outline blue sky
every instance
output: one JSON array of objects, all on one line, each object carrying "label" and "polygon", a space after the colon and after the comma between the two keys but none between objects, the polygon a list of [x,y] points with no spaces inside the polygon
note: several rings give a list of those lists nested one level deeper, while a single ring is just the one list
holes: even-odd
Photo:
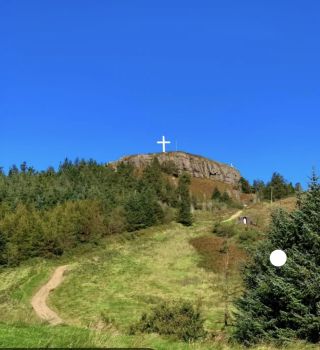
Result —
[{"label": "blue sky", "polygon": [[319,19],[320,3],[316,1],[188,1],[54,0],[0,1],[0,119],[1,125],[0,148],[0,164],[7,169],[9,165],[25,161],[39,169],[44,169],[50,165],[56,166],[66,157],[73,159],[77,157],[92,158],[104,162],[117,159],[123,155],[161,151],[156,142],[164,134],[173,142],[172,151],[178,141],[178,149],[235,165],[247,179],[269,179],[273,171],[280,171],[289,181],[305,183],[313,166],[320,168],[320,129],[320,24]]}]

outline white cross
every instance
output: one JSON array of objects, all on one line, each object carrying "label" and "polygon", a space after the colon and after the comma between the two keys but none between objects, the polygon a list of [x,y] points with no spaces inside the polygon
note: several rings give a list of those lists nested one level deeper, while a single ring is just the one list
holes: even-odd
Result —
[{"label": "white cross", "polygon": [[163,136],[162,139],[162,141],[157,141],[157,144],[162,144],[163,153],[167,152],[166,151],[166,144],[172,144],[170,143],[172,142],[168,141],[165,140],[165,136]]}]

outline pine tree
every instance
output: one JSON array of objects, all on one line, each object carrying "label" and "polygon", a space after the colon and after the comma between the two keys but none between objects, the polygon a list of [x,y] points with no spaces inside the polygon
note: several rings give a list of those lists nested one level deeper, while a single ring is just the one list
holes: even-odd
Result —
[{"label": "pine tree", "polygon": [[151,190],[145,190],[145,191],[134,194],[130,197],[124,207],[127,224],[127,228],[129,231],[133,231],[151,226],[162,221],[164,215],[162,210],[157,200],[155,193]]},{"label": "pine tree", "polygon": [[249,180],[247,180],[243,177],[241,177],[239,181],[240,188],[242,192],[247,194],[251,193],[251,187],[248,181]]},{"label": "pine tree", "polygon": [[179,178],[178,192],[179,194],[180,199],[178,209],[178,222],[184,224],[182,225],[188,226],[192,225],[191,203],[190,195],[189,190],[189,186],[191,182],[190,176],[188,174],[184,173]]},{"label": "pine tree", "polygon": [[[279,210],[273,214],[271,228],[268,237],[258,248],[250,264],[246,267],[244,279],[245,291],[243,296],[237,301],[236,326],[234,335],[237,340],[247,345],[253,344],[263,340],[273,340],[284,341],[297,338],[316,343],[320,341],[320,207],[320,185],[317,177],[313,175],[307,192],[301,200],[300,206],[293,213],[289,214],[283,210]],[[286,264],[280,268],[272,265],[269,261],[269,254],[276,249],[281,249],[286,252],[288,259]]]}]

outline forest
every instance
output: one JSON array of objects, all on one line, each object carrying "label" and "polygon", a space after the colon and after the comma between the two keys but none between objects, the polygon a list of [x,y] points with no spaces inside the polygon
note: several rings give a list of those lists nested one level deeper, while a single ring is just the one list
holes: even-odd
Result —
[{"label": "forest", "polygon": [[61,255],[66,251],[84,242],[96,243],[98,239],[106,235],[126,231],[132,231],[173,220],[173,214],[171,209],[179,206],[179,188],[174,187],[167,179],[161,169],[159,162],[155,159],[143,172],[141,176],[137,176],[132,166],[121,163],[116,169],[93,161],[78,160],[74,161],[65,160],[56,171],[52,168],[39,172],[23,163],[20,167],[14,166],[10,168],[8,174],[0,173],[0,264],[5,265],[15,265],[23,260],[37,256],[47,257]]}]

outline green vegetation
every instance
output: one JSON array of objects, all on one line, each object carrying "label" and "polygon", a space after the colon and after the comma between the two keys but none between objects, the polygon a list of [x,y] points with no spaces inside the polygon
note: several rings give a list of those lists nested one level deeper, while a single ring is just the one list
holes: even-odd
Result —
[{"label": "green vegetation", "polygon": [[236,208],[242,208],[242,207],[241,203],[234,201],[230,196],[227,191],[224,191],[222,194],[217,187],[215,187],[212,193],[211,197],[214,207],[218,207],[219,208],[227,206],[229,207]]},{"label": "green vegetation", "polygon": [[193,307],[192,303],[183,301],[178,302],[169,302],[171,303],[164,302],[154,307],[150,315],[144,313],[138,323],[131,327],[130,331],[133,335],[138,332],[147,333],[157,333],[161,335],[172,336],[184,341],[194,341],[205,337],[206,333],[204,329],[204,321],[201,315],[200,310]]},{"label": "green vegetation", "polygon": [[261,240],[264,236],[263,232],[260,229],[253,225],[244,225],[232,222],[228,222],[224,223],[217,223],[214,225],[213,232],[216,236],[220,237],[233,238],[233,240],[238,246],[247,250],[251,250],[259,240]]},{"label": "green vegetation", "polygon": [[251,193],[252,189],[249,182],[243,177],[241,177],[239,181],[240,186],[240,190],[244,193],[248,194]]},{"label": "green vegetation", "polygon": [[[0,171],[0,265],[16,265],[29,258],[40,256],[45,257],[59,256],[81,244],[90,242],[96,243],[103,237],[109,234],[136,230],[171,221],[174,216],[172,212],[178,204],[178,195],[176,189],[168,180],[164,174],[156,157],[150,165],[145,168],[142,174],[137,175],[133,167],[122,163],[115,170],[110,166],[100,165],[93,161],[77,161],[73,163],[67,160],[55,171],[51,167],[47,171],[39,172],[23,163],[19,170],[16,166],[12,167],[7,175]],[[188,186],[186,182],[184,190],[180,189],[181,203],[185,206],[179,217],[186,223],[191,223],[186,211]]]},{"label": "green vegetation", "polygon": [[291,182],[289,182],[279,173],[275,172],[272,176],[271,180],[265,184],[262,180],[255,180],[252,186],[252,190],[257,196],[261,200],[269,200],[274,201],[291,196],[295,194],[297,190],[301,191],[302,189],[300,184],[298,184],[294,187]]},{"label": "green vegetation", "polygon": [[179,198],[178,215],[178,222],[181,223],[186,226],[190,226],[192,223],[191,206],[191,202],[189,190],[189,186],[191,182],[191,177],[187,174],[185,173],[180,176],[179,180],[178,189]]},{"label": "green vegetation", "polygon": [[[232,215],[231,209],[219,212],[216,216],[203,212],[196,212],[194,216],[195,221],[192,227],[185,227],[174,223],[146,229],[141,231],[102,238],[99,245],[84,243],[63,256],[50,260],[35,258],[14,268],[1,268],[0,273],[1,280],[0,291],[0,344],[4,347],[16,346],[37,347],[150,347],[158,350],[173,349],[179,350],[200,349],[228,349],[237,350],[244,349],[241,345],[228,343],[228,338],[232,331],[232,326],[224,327],[226,293],[224,268],[227,255],[224,249],[224,237],[218,237],[211,234],[213,224]],[[152,333],[130,335],[130,325],[138,323],[143,313],[150,314],[155,307],[181,298],[194,306],[199,304],[205,321],[204,326],[208,336],[204,339],[188,343]],[[47,281],[56,265],[71,264],[71,270],[66,276],[64,282],[50,295],[49,304],[65,321],[67,325],[55,327],[43,325],[32,311],[30,304],[31,297],[40,286]],[[239,259],[246,259],[232,237],[229,246],[230,273],[228,282],[229,290],[235,293],[229,301],[241,294],[241,280],[239,274]],[[288,345],[287,350],[310,349],[315,350],[316,346],[297,342]],[[279,345],[265,344],[254,348],[262,350],[281,349]]]},{"label": "green vegetation", "polygon": [[[310,184],[309,189],[301,200],[299,207],[290,214],[281,209],[273,214],[270,233],[257,249],[252,260],[247,266],[244,281],[246,290],[243,296],[237,303],[237,318],[235,336],[237,340],[247,345],[263,341],[276,340],[280,342],[297,339],[301,339],[316,343],[320,342],[320,294],[319,290],[320,274],[320,184],[314,174]],[[274,267],[269,261],[269,254],[276,249],[281,249],[285,251],[288,257],[287,263],[281,268]]]},{"label": "green vegetation", "polygon": [[[219,275],[206,272],[198,265],[200,261],[197,253],[189,243],[190,239],[209,232],[212,221],[208,223],[195,222],[193,228],[185,228],[178,224],[173,224],[156,227],[124,235],[114,235],[103,239],[99,246],[83,245],[55,261],[30,260],[30,263],[13,268],[5,268],[1,270],[2,286],[0,293],[1,307],[0,322],[13,325],[0,328],[0,343],[9,346],[17,344],[20,334],[26,334],[30,326],[30,335],[27,340],[20,340],[22,344],[37,346],[66,346],[74,341],[77,347],[76,336],[78,332],[89,338],[85,344],[92,344],[96,346],[132,346],[151,347],[157,349],[209,349],[211,343],[189,345],[182,342],[164,338],[153,334],[129,336],[130,325],[138,321],[144,312],[149,312],[160,303],[183,298],[183,300],[192,304],[201,303],[206,329],[218,331],[223,321],[223,310],[219,304],[220,283],[222,282]],[[66,322],[68,326],[53,328],[40,326],[40,322],[31,311],[30,300],[37,288],[47,280],[53,269],[53,265],[68,264],[72,266],[63,283],[50,297],[49,304]],[[213,280],[216,285],[216,290],[209,290]],[[11,340],[13,331],[17,332],[15,341]],[[55,339],[61,331],[61,340]],[[65,338],[69,330],[71,339]]]},{"label": "green vegetation", "polygon": [[[142,171],[138,172],[129,165],[122,164],[116,169],[89,161],[64,162],[57,171],[37,172],[24,164],[20,168],[12,167],[8,175],[0,173],[0,347],[150,347],[156,349],[243,349],[247,345],[257,344],[254,349],[280,349],[284,340],[288,349],[318,349],[319,339],[319,266],[320,188],[315,177],[308,192],[298,198],[298,208],[290,214],[282,210],[272,216],[271,232],[266,234],[271,210],[278,206],[295,206],[296,202],[289,198],[273,204],[265,202],[244,209],[244,215],[252,216],[254,225],[240,225],[228,219],[239,205],[233,201],[225,188],[215,189],[212,195],[212,205],[208,210],[196,211],[191,216],[190,178],[184,173],[176,181],[176,171],[171,164],[162,165],[155,159]],[[49,297],[48,304],[66,322],[54,328],[40,322],[31,307],[30,302],[33,295],[59,265],[70,265],[63,282]],[[284,249],[288,255],[288,263],[281,269],[272,268],[268,260],[270,251],[278,248]],[[271,180],[274,199],[292,193],[291,185],[278,175]],[[241,183],[242,192],[249,193],[248,183],[243,179]],[[246,263],[244,283],[239,274]],[[295,186],[299,194],[302,188]]]}]

